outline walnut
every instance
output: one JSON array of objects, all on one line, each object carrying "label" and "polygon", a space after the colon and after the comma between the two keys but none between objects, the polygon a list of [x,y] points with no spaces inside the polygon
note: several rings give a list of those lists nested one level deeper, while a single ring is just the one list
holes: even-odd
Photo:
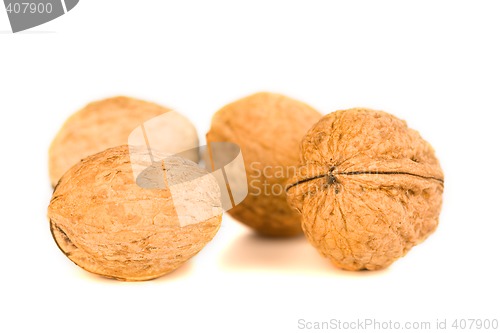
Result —
[{"label": "walnut", "polygon": [[[56,185],[61,176],[71,167],[83,158],[116,146],[127,144],[130,133],[139,133],[135,129],[143,124],[147,120],[168,113],[168,124],[164,121],[159,124],[161,128],[155,123],[148,128],[148,134],[160,133],[162,140],[155,140],[160,143],[155,146],[155,150],[175,153],[198,146],[198,138],[196,130],[189,120],[174,111],[156,104],[128,97],[121,96],[102,100],[91,103],[70,117],[64,124],[52,143],[49,152],[49,170],[52,186]],[[175,140],[169,140],[168,131],[175,131]],[[197,154],[190,153],[189,159],[198,162]]]},{"label": "walnut", "polygon": [[293,168],[299,161],[299,144],[302,137],[310,126],[320,119],[321,114],[306,104],[279,94],[267,93],[257,93],[234,102],[224,107],[213,116],[211,127],[207,135],[207,142],[232,142],[237,144],[241,149],[247,175],[248,195],[241,203],[228,211],[231,216],[254,229],[257,233],[267,236],[293,236],[301,233],[300,220],[300,215],[290,209],[286,201],[285,185],[286,181],[293,172]]},{"label": "walnut", "polygon": [[302,213],[302,226],[309,241],[336,266],[348,270],[374,270],[384,268],[406,254],[413,246],[422,242],[437,228],[444,185],[443,172],[431,146],[415,131],[407,127],[405,122],[385,112],[359,108],[335,112],[324,117],[308,131],[301,143],[301,166],[288,183],[287,191],[289,204]]},{"label": "walnut", "polygon": [[[160,163],[151,164],[150,153],[159,158],[158,153],[130,148],[130,154],[135,156],[135,163],[149,165],[136,180],[133,175],[128,146],[112,148],[86,158],[74,166],[63,176],[55,189],[48,210],[48,216],[53,237],[63,253],[77,265],[90,272],[113,278],[132,281],[153,279],[172,271],[198,252],[213,238],[220,226],[222,213],[219,188],[213,176],[192,162],[177,156],[164,156]],[[137,157],[143,155],[142,160]]]}]

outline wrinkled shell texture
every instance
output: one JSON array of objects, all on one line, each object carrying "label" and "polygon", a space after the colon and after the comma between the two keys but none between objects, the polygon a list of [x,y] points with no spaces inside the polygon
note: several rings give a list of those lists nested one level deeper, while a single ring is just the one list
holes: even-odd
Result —
[{"label": "wrinkled shell texture", "polygon": [[324,117],[307,133],[301,144],[301,168],[289,182],[287,192],[290,205],[302,213],[302,226],[309,241],[336,266],[348,270],[374,270],[384,268],[403,256],[415,245],[426,239],[436,228],[441,207],[444,182],[443,172],[431,146],[415,131],[407,127],[405,122],[385,112],[366,109],[351,109],[332,113]]},{"label": "wrinkled shell texture", "polygon": [[[52,186],[56,185],[62,175],[70,168],[84,158],[110,148],[126,144],[129,136],[133,130],[147,120],[165,113],[174,111],[156,104],[128,97],[120,96],[93,102],[74,114],[66,121],[53,141],[49,150],[49,172]],[[175,118],[179,121],[172,126],[181,126],[192,129],[192,141],[198,143],[198,139],[195,128],[188,120],[181,116]]]},{"label": "wrinkled shell texture", "polygon": [[[219,212],[211,218],[197,223],[181,226],[173,200],[168,187],[169,179],[164,180],[168,184],[162,189],[147,189],[138,186],[133,178],[130,162],[128,145],[109,149],[85,159],[70,169],[62,178],[55,190],[47,212],[52,233],[56,242],[65,255],[79,266],[90,272],[113,278],[132,281],[153,279],[172,271],[201,250],[203,246],[213,238],[220,226],[222,211],[220,207],[220,191],[215,179],[205,178],[200,181],[197,198],[203,199],[195,204]],[[173,166],[188,173],[207,173],[194,163],[178,157],[171,157],[166,165],[166,169]]]},{"label": "wrinkled shell texture", "polygon": [[[224,107],[215,114],[212,120],[211,128],[207,136],[207,142],[233,142],[240,146],[246,169],[248,188],[248,195],[240,204],[229,210],[229,214],[236,219],[251,227],[258,233],[265,236],[293,236],[301,233],[300,216],[287,205],[285,188],[287,179],[292,175],[287,173],[286,167],[293,167],[299,163],[299,145],[303,136],[311,126],[321,118],[321,114],[306,104],[279,94],[267,93],[258,93],[237,101]],[[268,168],[267,176],[263,171]],[[270,189],[275,188],[274,194]]]}]

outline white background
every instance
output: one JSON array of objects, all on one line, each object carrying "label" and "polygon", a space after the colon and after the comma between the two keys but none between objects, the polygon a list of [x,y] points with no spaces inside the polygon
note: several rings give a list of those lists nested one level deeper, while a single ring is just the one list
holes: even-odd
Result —
[{"label": "white background", "polygon": [[[499,318],[499,201],[498,158],[500,98],[500,3],[496,1],[215,1],[114,1],[82,0],[72,11],[58,19],[21,34],[11,34],[6,12],[0,7],[0,83],[2,210],[0,281],[0,332],[297,332],[299,319],[321,321],[366,318],[397,321],[434,321],[447,319],[448,329],[455,318]],[[309,103],[324,113],[357,106],[386,110],[404,119],[435,147],[445,172],[445,194],[440,226],[434,235],[384,272],[344,272],[331,267],[303,238],[275,241],[260,239],[226,215],[220,232],[202,252],[176,272],[148,283],[127,283],[98,278],[76,267],[60,252],[51,238],[45,212],[51,196],[47,167],[47,149],[66,117],[90,101],[122,93],[171,106],[194,121],[202,138],[209,127],[211,115],[223,105],[245,95],[262,90],[280,92]]]}]

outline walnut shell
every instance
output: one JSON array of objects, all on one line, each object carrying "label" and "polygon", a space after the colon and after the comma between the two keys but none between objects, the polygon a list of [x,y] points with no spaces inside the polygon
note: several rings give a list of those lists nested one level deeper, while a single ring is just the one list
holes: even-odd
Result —
[{"label": "walnut shell", "polygon": [[[176,156],[165,157],[160,164],[163,171],[170,170],[171,172],[161,172],[159,177],[149,179],[150,175],[145,175],[141,181],[150,179],[150,184],[159,179],[163,186],[139,186],[134,179],[131,166],[128,145],[112,148],[86,158],[65,173],[56,187],[48,209],[48,216],[52,233],[56,242],[64,254],[76,264],[86,270],[103,276],[132,281],[152,279],[171,272],[202,249],[215,235],[220,226],[222,213],[220,198],[220,190],[214,178],[194,163]],[[171,191],[174,185],[180,186],[184,196],[173,198]],[[134,151],[135,158],[142,153],[144,163],[148,163],[150,156],[148,151]]]},{"label": "walnut shell", "polygon": [[443,172],[430,144],[423,140],[419,133],[407,127],[405,122],[385,112],[366,109],[351,109],[328,114],[312,127],[303,139],[301,145],[301,167],[289,181],[287,192],[290,205],[302,213],[302,226],[309,241],[336,266],[348,270],[374,270],[384,268],[403,256],[415,245],[426,239],[436,228],[441,207],[444,184]]},{"label": "walnut shell", "polygon": [[302,137],[310,126],[320,119],[321,114],[308,105],[282,95],[262,92],[243,98],[224,107],[213,116],[211,127],[207,135],[207,142],[233,142],[240,146],[246,169],[248,188],[248,195],[241,203],[228,211],[231,216],[254,229],[258,233],[265,236],[293,236],[301,233],[300,220],[300,215],[290,209],[286,201],[285,187],[289,169],[299,163],[299,144]]},{"label": "walnut shell", "polygon": [[[61,176],[71,167],[83,158],[97,153],[109,148],[127,144],[129,136],[132,131],[149,119],[167,113],[176,116],[168,118],[174,120],[167,124],[162,123],[163,134],[171,129],[176,129],[177,140],[163,140],[165,147],[154,147],[160,151],[175,152],[182,151],[183,146],[187,149],[198,146],[198,138],[196,130],[189,120],[174,111],[156,104],[128,97],[119,96],[90,103],[85,107],[71,116],[64,124],[50,146],[49,153],[49,172],[52,186],[56,185]],[[198,155],[187,157],[198,163]],[[179,128],[184,129],[180,134]]]}]

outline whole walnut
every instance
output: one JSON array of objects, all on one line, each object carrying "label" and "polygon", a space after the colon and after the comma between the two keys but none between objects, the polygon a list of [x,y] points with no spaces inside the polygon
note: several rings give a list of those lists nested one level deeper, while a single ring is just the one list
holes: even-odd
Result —
[{"label": "whole walnut", "polygon": [[[131,133],[149,119],[168,113],[168,122],[163,121],[159,124],[162,128],[158,128],[157,124],[151,124],[147,130],[148,134],[160,135],[162,140],[155,140],[161,143],[155,146],[155,150],[175,153],[198,146],[198,136],[195,128],[188,119],[176,112],[156,104],[129,97],[118,96],[90,103],[67,119],[52,143],[49,150],[49,172],[52,186],[56,185],[62,175],[71,167],[85,157],[95,154],[109,148],[127,144]],[[198,163],[199,156],[193,151],[188,158]],[[175,138],[168,133],[175,132]]]},{"label": "whole walnut", "polygon": [[[150,151],[137,151],[127,146],[119,146],[85,158],[64,174],[54,191],[48,210],[51,231],[56,242],[64,254],[77,265],[90,272],[113,278],[132,281],[152,279],[171,272],[202,249],[214,236],[220,227],[222,212],[220,200],[220,190],[214,177],[192,162],[177,156],[164,156],[160,163],[151,164],[150,153],[158,159],[161,155]],[[129,154],[133,154],[137,164],[143,163],[148,166],[138,178],[134,179]]]},{"label": "whole walnut", "polygon": [[288,183],[287,191],[289,204],[302,213],[302,226],[309,241],[336,266],[348,270],[373,270],[385,268],[404,255],[415,245],[421,243],[437,228],[444,185],[443,172],[431,146],[414,130],[408,128],[405,122],[385,112],[358,108],[331,113],[324,117],[308,131],[301,143],[301,166]]},{"label": "whole walnut", "polygon": [[211,127],[207,135],[207,142],[232,142],[238,145],[241,149],[247,176],[248,194],[242,202],[228,211],[231,216],[254,229],[258,233],[265,236],[293,236],[301,233],[300,216],[287,205],[285,188],[287,179],[293,174],[293,167],[299,163],[299,142],[309,127],[321,118],[321,114],[306,104],[279,94],[262,92],[244,98],[225,106],[213,116]]}]

